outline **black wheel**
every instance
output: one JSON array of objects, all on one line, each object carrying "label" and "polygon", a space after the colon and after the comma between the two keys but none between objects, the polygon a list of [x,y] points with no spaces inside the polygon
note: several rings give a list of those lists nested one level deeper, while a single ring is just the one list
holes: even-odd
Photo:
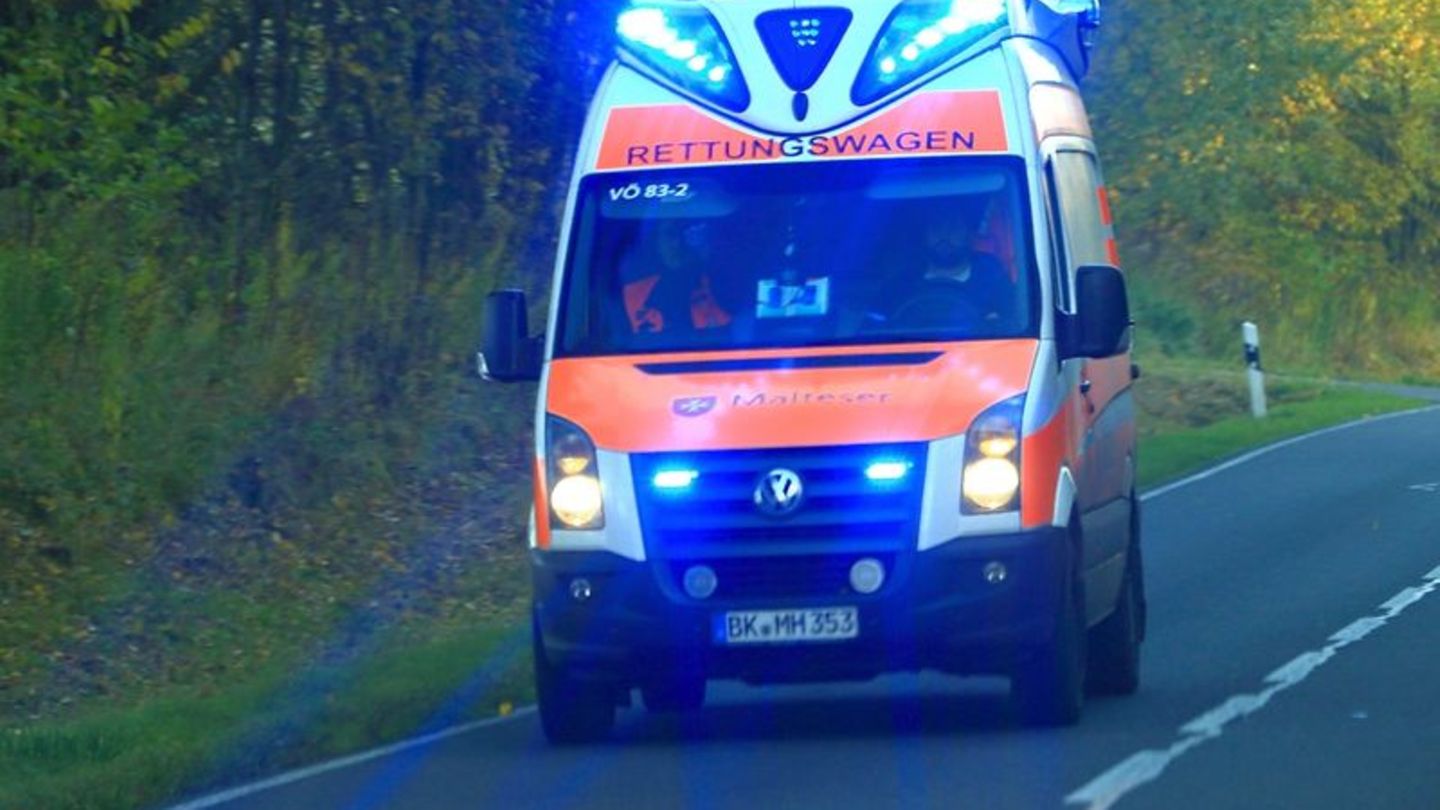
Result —
[{"label": "black wheel", "polygon": [[1140,686],[1140,650],[1145,632],[1145,609],[1143,569],[1138,530],[1138,505],[1132,520],[1130,545],[1124,578],[1115,611],[1103,622],[1090,631],[1087,688],[1092,694],[1115,695],[1133,695]]},{"label": "black wheel", "polygon": [[616,705],[614,689],[605,684],[574,679],[561,667],[553,666],[547,659],[539,631],[535,628],[533,643],[537,701],[543,730],[547,739],[553,744],[573,744],[599,741],[607,737],[614,726]]},{"label": "black wheel", "polygon": [[645,708],[652,713],[672,713],[693,712],[699,710],[704,704],[706,688],[706,683],[702,678],[691,676],[677,676],[666,681],[641,686],[641,693]]},{"label": "black wheel", "polygon": [[1052,727],[1074,725],[1079,721],[1084,703],[1087,652],[1082,589],[1073,566],[1063,582],[1056,628],[1052,638],[1024,661],[1012,675],[1012,696],[1022,721],[1028,725]]}]

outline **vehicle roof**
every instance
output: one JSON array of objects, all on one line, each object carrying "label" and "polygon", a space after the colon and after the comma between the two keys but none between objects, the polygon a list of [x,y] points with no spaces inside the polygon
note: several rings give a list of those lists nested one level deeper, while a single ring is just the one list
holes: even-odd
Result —
[{"label": "vehicle roof", "polygon": [[[630,8],[657,8],[675,13],[693,13],[697,8],[706,10],[718,24],[737,64],[750,97],[744,109],[720,109],[712,100],[670,79],[622,43],[619,61],[689,99],[757,131],[780,135],[825,132],[893,104],[916,87],[1014,36],[1046,42],[1055,60],[1075,82],[1088,70],[1088,32],[1099,23],[1099,0],[634,0]],[[1004,9],[1004,25],[874,99],[857,99],[852,91],[862,70],[874,60],[876,43],[903,5],[958,9],[968,13],[978,7]],[[798,92],[793,81],[788,83],[762,36],[758,20],[787,12],[793,21],[820,20],[814,15],[837,10],[848,12],[849,19],[824,69],[811,85]],[[796,96],[803,93],[804,114],[799,114]]]}]

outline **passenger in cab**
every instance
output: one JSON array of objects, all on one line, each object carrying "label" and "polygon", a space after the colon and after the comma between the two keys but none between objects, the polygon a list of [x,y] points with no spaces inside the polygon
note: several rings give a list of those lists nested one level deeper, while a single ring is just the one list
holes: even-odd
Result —
[{"label": "passenger in cab", "polygon": [[724,327],[730,324],[732,315],[718,302],[707,267],[716,258],[710,249],[707,223],[673,219],[659,220],[645,239],[622,260],[623,298],[632,334],[652,334],[696,331]]}]

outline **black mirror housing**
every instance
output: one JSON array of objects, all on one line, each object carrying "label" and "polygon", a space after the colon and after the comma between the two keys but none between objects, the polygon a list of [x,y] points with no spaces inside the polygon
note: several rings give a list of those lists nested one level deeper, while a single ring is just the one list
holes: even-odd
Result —
[{"label": "black mirror housing", "polygon": [[1076,314],[1062,316],[1060,334],[1062,355],[1065,359],[1079,357],[1095,359],[1104,359],[1129,352],[1131,340],[1131,319],[1125,281],[1120,269],[1106,265],[1088,265],[1079,268],[1076,278]]},{"label": "black mirror housing", "polygon": [[539,379],[541,362],[539,341],[530,337],[526,297],[523,291],[508,289],[490,293],[484,302],[482,344],[477,360],[480,375],[486,380],[501,382],[535,381]]}]

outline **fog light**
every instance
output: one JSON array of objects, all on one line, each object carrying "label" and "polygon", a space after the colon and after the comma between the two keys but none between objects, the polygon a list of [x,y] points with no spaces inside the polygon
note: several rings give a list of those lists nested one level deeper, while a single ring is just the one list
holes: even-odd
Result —
[{"label": "fog light", "polygon": [[713,595],[718,587],[718,577],[712,568],[702,565],[690,567],[685,573],[683,579],[683,585],[687,594],[694,599],[703,600]]},{"label": "fog light", "polygon": [[852,567],[850,573],[850,582],[853,589],[859,594],[873,594],[881,588],[885,579],[885,570],[880,561],[872,558],[867,558],[857,561]]},{"label": "fog light", "polygon": [[572,599],[578,602],[584,602],[589,600],[593,594],[592,584],[586,579],[582,578],[578,578],[571,581],[569,591]]},{"label": "fog light", "polygon": [[1008,570],[1004,564],[997,562],[991,562],[984,567],[983,575],[986,582],[992,585],[998,585],[1004,583],[1008,578]]}]

